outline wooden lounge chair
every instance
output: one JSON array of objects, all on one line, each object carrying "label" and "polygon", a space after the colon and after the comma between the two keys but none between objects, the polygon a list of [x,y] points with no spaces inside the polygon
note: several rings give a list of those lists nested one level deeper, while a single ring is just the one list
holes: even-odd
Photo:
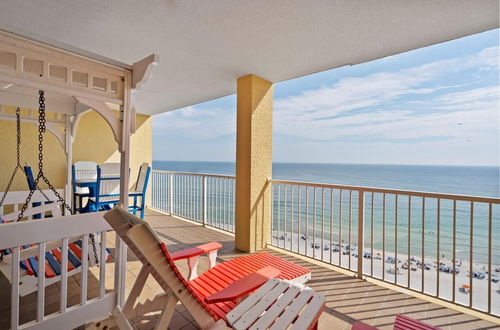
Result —
[{"label": "wooden lounge chair", "polygon": [[[221,323],[225,326],[226,315],[234,309],[242,299],[272,278],[276,278],[303,283],[310,279],[311,274],[310,270],[264,252],[237,258],[215,265],[217,251],[221,246],[217,243],[210,243],[182,251],[170,254],[165,245],[146,222],[118,207],[105,213],[104,217],[111,226],[143,264],[123,309],[117,308],[114,314],[116,322],[123,329],[131,328],[130,321],[144,313],[154,311],[162,311],[161,316],[156,324],[155,329],[166,329],[169,323],[178,300],[182,303],[192,316],[200,328],[220,327]],[[149,275],[152,275],[165,292],[154,299],[144,304],[135,304]],[[198,257],[203,254],[208,254],[210,267],[204,274],[196,277],[196,268]],[[174,261],[186,259],[190,268],[189,282],[180,273]],[[106,323],[100,323],[101,328]]]}]

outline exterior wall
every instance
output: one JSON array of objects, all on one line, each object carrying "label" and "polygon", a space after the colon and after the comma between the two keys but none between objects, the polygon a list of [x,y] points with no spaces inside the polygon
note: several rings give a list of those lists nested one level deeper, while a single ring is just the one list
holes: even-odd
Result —
[{"label": "exterior wall", "polygon": [[[107,162],[120,162],[120,156],[111,129],[103,118],[95,112],[89,111],[81,116],[73,146],[73,162],[88,160],[101,164]],[[152,121],[150,116],[142,115],[136,115],[136,133],[131,136],[131,156],[130,160],[131,174],[131,185],[135,184],[139,165],[145,162],[152,163]],[[60,142],[48,131],[44,136],[44,171],[56,188],[64,188],[66,169],[66,157]],[[0,120],[0,149],[2,153],[0,160],[0,192],[5,189],[16,161],[16,122]],[[38,173],[37,167],[38,161],[38,127],[31,123],[21,122],[21,138],[22,142],[21,151],[21,165],[27,163],[32,166],[34,174]],[[10,190],[28,190],[25,176],[18,174]],[[6,107],[7,111],[14,113],[15,109],[11,107]]]}]

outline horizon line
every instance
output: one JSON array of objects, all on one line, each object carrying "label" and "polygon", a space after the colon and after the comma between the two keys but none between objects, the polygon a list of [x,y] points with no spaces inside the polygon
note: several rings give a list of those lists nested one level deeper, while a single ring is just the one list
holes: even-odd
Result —
[{"label": "horizon line", "polygon": [[[272,164],[300,164],[323,165],[370,165],[393,166],[434,166],[447,167],[445,166],[454,167],[498,167],[500,170],[500,164],[492,165],[484,165],[478,164],[474,165],[466,164],[421,164],[399,163],[351,163],[319,162],[298,162],[273,161]],[[235,164],[235,161],[204,160],[162,160],[154,159],[151,161],[156,162],[192,162],[219,163],[230,163]]]}]

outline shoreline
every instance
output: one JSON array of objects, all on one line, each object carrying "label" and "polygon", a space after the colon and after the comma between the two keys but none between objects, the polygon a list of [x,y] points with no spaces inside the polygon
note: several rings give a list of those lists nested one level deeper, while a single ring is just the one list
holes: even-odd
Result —
[{"label": "shoreline", "polygon": [[[439,276],[439,297],[451,300],[454,292],[456,304],[468,305],[472,293],[472,307],[487,310],[488,299],[487,299],[489,275],[487,273],[483,279],[473,277],[472,288],[468,288],[470,281],[468,274],[470,267],[467,261],[463,261],[457,273],[439,271],[435,261],[429,258],[423,261],[430,268],[423,271],[421,266],[417,266],[417,257],[409,265],[412,270],[405,269],[405,264],[408,259],[406,254],[398,254],[397,268],[394,262],[387,262],[388,257],[395,257],[395,253],[386,251],[384,260],[382,259],[383,251],[373,248],[374,257],[363,257],[363,266],[364,274],[392,283],[397,279],[397,284],[406,287],[408,283],[408,273],[410,277],[410,288],[417,291],[421,291],[423,282],[424,288],[423,293],[436,296]],[[287,232],[285,236],[281,231],[282,240],[278,238],[277,231],[272,232],[272,244],[278,247],[337,266],[354,271],[356,271],[358,262],[357,247],[353,246],[347,254],[347,244],[340,244],[334,240],[324,239],[321,247],[321,239],[316,239],[315,244],[320,248],[312,248],[313,237],[306,238]],[[492,312],[500,314],[500,282],[491,283]],[[480,263],[473,263],[472,272],[487,272],[487,265]],[[493,279],[500,279],[500,272],[495,272],[496,267],[500,271],[500,265],[492,265]],[[440,258],[440,262],[452,269],[452,260],[447,258]],[[366,249],[363,254],[370,253],[372,249]],[[394,275],[396,268],[398,273]],[[453,283],[456,288],[453,290]]]}]

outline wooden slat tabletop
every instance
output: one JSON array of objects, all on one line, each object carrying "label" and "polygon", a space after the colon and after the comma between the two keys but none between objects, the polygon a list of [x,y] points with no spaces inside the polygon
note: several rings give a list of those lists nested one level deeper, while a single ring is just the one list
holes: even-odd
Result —
[{"label": "wooden slat tabletop", "polygon": [[271,329],[286,329],[290,327],[293,329],[306,329],[311,328],[318,319],[323,309],[325,301],[325,297],[306,286],[288,281],[273,278],[240,303],[226,316],[228,324],[237,330],[252,329],[250,330]]}]

